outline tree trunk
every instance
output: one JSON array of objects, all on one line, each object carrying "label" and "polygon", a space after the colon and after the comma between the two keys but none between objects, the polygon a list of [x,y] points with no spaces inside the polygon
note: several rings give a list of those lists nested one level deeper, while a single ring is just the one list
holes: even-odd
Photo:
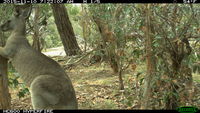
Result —
[{"label": "tree trunk", "polygon": [[[8,61],[7,59],[0,56],[0,109],[10,109],[11,107],[11,99],[8,87],[8,82],[7,67],[7,61]],[[3,37],[2,33],[0,33],[0,45],[1,47],[5,45],[4,41],[3,40],[2,41]]]},{"label": "tree trunk", "polygon": [[51,6],[52,8],[55,21],[59,34],[63,44],[65,52],[66,52],[66,55],[70,56],[79,54],[81,51],[76,40],[75,34],[74,33],[73,28],[69,19],[66,7],[65,8],[64,4],[51,4]]},{"label": "tree trunk", "polygon": [[[178,88],[177,84],[176,84],[172,81],[170,81],[169,84],[170,84],[169,89],[170,94],[167,95],[166,103],[165,108],[169,110],[176,109],[178,106],[178,101],[179,101],[176,94],[178,94],[177,90]],[[172,73],[169,77],[172,79],[170,80],[177,80],[177,76],[180,76],[181,73],[179,73],[180,66],[179,64],[178,66],[176,61],[174,62],[172,62],[173,74]]]},{"label": "tree trunk", "polygon": [[103,42],[103,46],[105,49],[107,53],[107,56],[109,60],[110,65],[113,70],[114,73],[118,73],[119,72],[118,68],[119,69],[117,57],[116,52],[115,54],[116,46],[115,48],[116,44],[115,39],[111,31],[109,30],[107,25],[105,25],[101,19],[94,17],[93,17],[95,22],[97,25],[99,29],[99,31],[101,35]]},{"label": "tree trunk", "polygon": [[119,80],[119,88],[120,90],[124,90],[124,85],[122,75],[122,69],[120,69],[118,73],[119,75],[118,74]]},{"label": "tree trunk", "polygon": [[146,48],[146,56],[147,54],[146,58],[147,68],[147,73],[145,79],[144,91],[143,95],[143,99],[141,107],[141,109],[149,109],[150,107],[149,102],[150,104],[150,99],[152,95],[152,83],[151,85],[155,72],[155,62],[154,64],[155,60],[153,54],[153,38],[151,34],[152,34],[150,19],[151,12],[150,9],[150,4],[147,4],[145,9],[146,13],[145,24],[146,28],[145,32],[146,42],[145,44]]},{"label": "tree trunk", "polygon": [[40,42],[39,29],[39,24],[38,26],[39,22],[40,11],[40,7],[37,5],[35,9],[34,17],[33,26],[34,31],[32,32],[34,32],[33,37],[33,42],[32,47],[36,49],[37,51],[41,52]]},{"label": "tree trunk", "polygon": [[88,51],[87,50],[87,46],[86,33],[86,27],[84,22],[83,21],[82,30],[83,28],[83,32],[84,44],[84,52]]},{"label": "tree trunk", "polygon": [[[84,43],[84,52],[88,51],[87,50],[87,38],[86,40],[87,34],[87,28],[86,23],[87,25],[86,21],[88,20],[83,19],[82,22],[82,26],[83,38],[85,42]],[[84,8],[83,4],[81,4],[82,12],[81,10],[82,15],[81,16],[87,15],[86,14],[86,12]],[[89,29],[89,28],[88,27],[88,29]]]}]

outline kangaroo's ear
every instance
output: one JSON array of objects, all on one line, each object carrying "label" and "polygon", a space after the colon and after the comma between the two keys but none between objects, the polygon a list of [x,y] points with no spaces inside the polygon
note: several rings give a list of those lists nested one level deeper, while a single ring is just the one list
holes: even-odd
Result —
[{"label": "kangaroo's ear", "polygon": [[21,16],[25,18],[26,19],[30,16],[32,9],[32,4],[25,4],[21,5],[14,5],[14,10],[15,8],[14,12],[14,16],[19,17],[17,16]]},{"label": "kangaroo's ear", "polygon": [[14,16],[17,17],[21,14],[20,6],[18,5],[14,5]]},{"label": "kangaroo's ear", "polygon": [[26,19],[28,19],[31,13],[32,9],[32,4],[27,4],[29,5],[25,6],[24,10],[23,8],[22,16]]}]

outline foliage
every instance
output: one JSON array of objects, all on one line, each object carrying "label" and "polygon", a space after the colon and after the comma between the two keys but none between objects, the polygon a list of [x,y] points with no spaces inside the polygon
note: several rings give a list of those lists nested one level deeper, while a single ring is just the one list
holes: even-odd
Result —
[{"label": "foliage", "polygon": [[9,87],[13,89],[14,91],[14,89],[18,89],[17,97],[18,96],[20,98],[25,97],[25,96],[30,94],[28,89],[25,85],[24,83],[18,81],[20,81],[19,77],[21,76],[15,71],[16,70],[12,67],[13,66],[9,64],[9,72],[8,70],[9,74],[8,72],[9,78]]},{"label": "foliage", "polygon": [[[78,92],[82,91],[78,96],[82,107],[102,109],[131,108],[135,105],[139,105],[142,98],[142,93],[144,88],[144,84],[146,69],[145,57],[147,57],[145,44],[146,40],[145,33],[147,29],[145,25],[145,17],[146,11],[143,4],[83,4],[65,4],[79,45],[86,52],[95,49],[91,54],[99,56],[105,56],[109,54],[101,52],[107,49],[113,50],[117,57],[120,67],[123,71],[122,75],[124,80],[125,91],[119,93],[116,86],[117,77],[109,73],[104,77],[98,77],[103,75],[107,72],[96,73],[91,70],[99,70],[96,67],[90,70],[89,67],[84,71],[85,75],[78,72],[80,77],[80,81],[73,80],[79,84],[87,86],[97,84],[104,87],[103,88],[98,86],[93,88],[87,87],[88,88],[87,92],[84,88],[77,88]],[[187,72],[190,72],[191,68],[195,72],[196,68],[200,70],[200,29],[199,25],[200,11],[197,4],[192,5],[190,4],[152,4],[151,11],[152,15],[150,16],[151,24],[151,35],[153,38],[153,54],[154,52],[156,71],[152,83],[153,100],[151,102],[151,108],[156,109],[165,109],[165,105],[169,99],[170,96],[181,97],[181,90],[186,88],[188,80]],[[41,31],[41,36],[45,43],[46,48],[50,48],[62,46],[54,20],[51,9],[48,4],[38,4],[41,8],[41,22],[46,16],[47,26],[40,25]],[[18,96],[22,97],[29,93],[28,92],[27,88],[21,84],[18,74],[12,69],[9,70],[10,87],[19,88]],[[95,18],[100,19],[106,29],[105,31],[113,35],[112,39],[107,39],[106,45],[103,50],[100,47],[103,42],[103,38],[95,21]],[[12,12],[12,5],[4,5],[0,5],[1,20],[6,21]],[[32,42],[31,32],[27,34],[30,42]],[[195,82],[199,80],[195,80],[199,74],[193,74]],[[176,69],[173,64],[177,61],[179,63]],[[31,25],[33,21],[33,14],[29,21]],[[177,92],[170,90],[177,86]],[[187,41],[192,51],[189,52]],[[187,103],[180,103],[180,105],[184,105]],[[77,69],[74,73],[81,70]],[[9,33],[4,35],[8,37]],[[83,92],[88,94],[86,95],[82,94]],[[86,98],[92,101],[86,101]],[[97,103],[104,102],[100,105]],[[89,95],[95,97],[87,97]],[[106,65],[107,62],[102,62]],[[104,79],[101,81],[98,79]],[[86,60],[83,64],[85,65]],[[95,79],[96,76],[98,80]]]}]

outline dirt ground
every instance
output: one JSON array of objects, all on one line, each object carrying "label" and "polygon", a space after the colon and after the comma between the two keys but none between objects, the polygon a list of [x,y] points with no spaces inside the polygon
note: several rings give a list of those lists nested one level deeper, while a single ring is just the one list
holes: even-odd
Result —
[{"label": "dirt ground", "polygon": [[[83,68],[82,66],[79,66],[67,72],[71,79],[75,89],[80,109],[115,109],[119,108],[123,109],[129,107],[124,105],[123,104],[122,99],[126,97],[118,90],[118,77],[111,72],[113,71],[108,68],[104,68],[97,66],[87,67]],[[17,94],[18,90],[11,89],[12,107],[12,109],[32,109],[30,95],[27,95],[23,98],[18,98]],[[129,80],[130,82],[134,80],[135,79],[130,77]],[[125,85],[125,87],[129,87],[127,86]]]}]

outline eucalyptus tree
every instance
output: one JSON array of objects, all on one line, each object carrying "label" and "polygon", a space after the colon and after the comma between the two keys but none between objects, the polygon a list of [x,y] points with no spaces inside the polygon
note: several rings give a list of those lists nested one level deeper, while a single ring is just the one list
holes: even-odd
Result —
[{"label": "eucalyptus tree", "polygon": [[[192,72],[190,68],[190,63],[191,59],[190,57],[192,50],[190,39],[197,34],[193,32],[196,27],[199,28],[198,23],[196,15],[199,14],[194,11],[196,10],[192,5],[168,4],[156,4],[152,7],[153,11],[152,17],[154,18],[152,22],[155,30],[155,36],[154,45],[156,53],[155,53],[157,60],[156,59],[157,67],[157,77],[158,83],[157,81],[157,86],[161,86],[163,87],[158,87],[153,91],[163,99],[160,99],[160,103],[164,102],[165,106],[163,107],[166,109],[175,109],[179,106],[187,103],[192,104],[189,100],[192,100],[192,96],[189,96],[191,92],[185,91],[189,88],[193,89],[192,88]],[[186,96],[180,96],[182,95],[188,95]]]},{"label": "eucalyptus tree", "polygon": [[66,55],[70,56],[80,54],[81,50],[78,45],[74,32],[73,28],[69,19],[69,18],[68,14],[67,9],[64,4],[53,4],[51,5],[55,21],[58,31],[60,35],[60,37],[62,41]]}]

